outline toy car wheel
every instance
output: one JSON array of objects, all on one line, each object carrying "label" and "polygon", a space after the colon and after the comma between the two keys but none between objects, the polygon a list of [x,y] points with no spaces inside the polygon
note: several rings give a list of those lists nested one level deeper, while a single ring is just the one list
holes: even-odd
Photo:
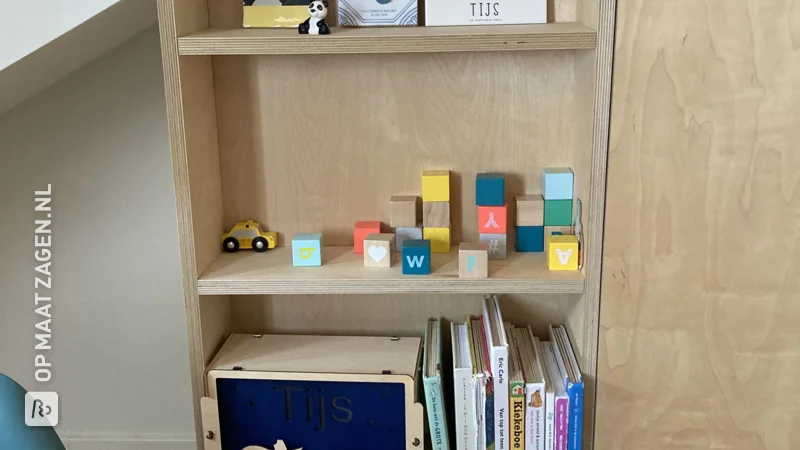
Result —
[{"label": "toy car wheel", "polygon": [[263,237],[257,237],[253,239],[252,244],[252,249],[256,252],[264,252],[268,250],[269,248],[267,240]]},{"label": "toy car wheel", "polygon": [[230,253],[234,253],[238,251],[239,249],[239,243],[237,239],[232,237],[228,237],[230,238],[226,238],[223,242],[223,250]]}]

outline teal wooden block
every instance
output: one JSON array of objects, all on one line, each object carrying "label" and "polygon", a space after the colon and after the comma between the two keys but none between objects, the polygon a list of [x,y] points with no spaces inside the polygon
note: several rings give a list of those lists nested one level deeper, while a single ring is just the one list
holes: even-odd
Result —
[{"label": "teal wooden block", "polygon": [[572,224],[572,200],[544,200],[544,226],[566,226]]},{"label": "teal wooden block", "polygon": [[476,205],[481,206],[503,206],[505,203],[505,175],[498,173],[478,173],[476,179]]},{"label": "teal wooden block", "polygon": [[566,167],[543,168],[542,181],[542,195],[545,200],[572,200],[574,192],[574,175],[571,169]]},{"label": "teal wooden block", "polygon": [[410,239],[404,241],[402,253],[402,273],[406,275],[426,275],[431,273],[431,244],[430,240],[424,240]]},{"label": "teal wooden block", "polygon": [[517,226],[516,247],[516,252],[544,252],[544,226]]},{"label": "teal wooden block", "polygon": [[322,266],[322,233],[301,233],[295,234],[292,240],[292,245],[293,265],[298,267],[307,266]]}]

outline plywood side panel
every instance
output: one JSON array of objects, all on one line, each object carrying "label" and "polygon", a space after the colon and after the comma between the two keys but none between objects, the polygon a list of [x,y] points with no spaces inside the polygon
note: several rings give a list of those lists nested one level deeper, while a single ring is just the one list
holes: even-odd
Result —
[{"label": "plywood side panel", "polygon": [[[190,369],[196,425],[201,423],[200,416],[199,399],[203,393],[204,357],[202,347],[202,332],[197,289],[198,267],[196,263],[194,220],[191,199],[189,158],[189,149],[187,145],[187,134],[192,134],[193,120],[185,120],[183,97],[195,93],[187,90],[182,92],[183,83],[191,84],[198,79],[190,73],[182,73],[177,48],[177,31],[192,31],[194,25],[200,24],[201,20],[177,23],[175,18],[184,12],[183,6],[176,10],[172,0],[158,0],[159,26],[162,50],[162,58],[165,81],[165,92],[176,201],[179,244],[181,255],[182,275],[189,353]],[[196,428],[196,436],[198,443],[203,441],[199,424]],[[203,77],[201,72],[197,77]]]},{"label": "plywood side panel", "polygon": [[[209,10],[207,0],[170,0],[174,4],[176,33],[178,37],[182,36],[205,29],[209,27]],[[214,2],[218,4],[223,2]]]},{"label": "plywood side panel", "polygon": [[301,231],[323,231],[326,245],[352,245],[352,225],[356,220],[388,220],[390,195],[420,194],[422,169],[446,168],[454,171],[451,183],[452,242],[477,239],[477,209],[474,196],[474,176],[479,171],[500,171],[508,173],[507,196],[541,190],[540,172],[545,165],[567,164],[587,154],[587,147],[580,148],[573,126],[577,116],[591,114],[591,108],[575,102],[574,52],[393,55],[216,57],[214,61],[226,225],[249,217],[260,220],[285,237]]},{"label": "plywood side panel", "polygon": [[232,332],[231,323],[231,296],[204,296],[200,298],[200,319],[202,326],[202,344],[204,363],[207,366],[211,361],[221,347],[228,335]]},{"label": "plywood side panel", "polygon": [[[291,333],[365,335],[422,335],[427,318],[440,316],[452,321],[463,322],[467,314],[480,315],[482,298],[478,295],[391,295],[381,296],[359,295],[280,295],[276,296],[255,296],[233,297],[231,303],[233,328],[235,332],[248,333]],[[564,311],[580,300],[577,296],[559,295],[524,296],[505,295],[501,297],[501,309],[506,320],[518,325],[531,325],[535,334],[543,337],[547,336],[547,325],[561,322]]]},{"label": "plywood side panel", "polygon": [[620,3],[615,68],[599,362],[596,449],[705,449],[710,448],[787,450],[800,448],[800,228],[797,221],[800,216],[800,155],[797,144],[800,140],[800,3],[789,0],[691,1],[634,0]]},{"label": "plywood side panel", "polygon": [[223,206],[214,87],[211,57],[194,57],[180,57],[181,81],[188,171],[190,192],[187,200],[191,203],[193,223],[193,236],[195,243],[195,257],[198,276],[204,272],[221,253],[220,237],[223,232]]}]

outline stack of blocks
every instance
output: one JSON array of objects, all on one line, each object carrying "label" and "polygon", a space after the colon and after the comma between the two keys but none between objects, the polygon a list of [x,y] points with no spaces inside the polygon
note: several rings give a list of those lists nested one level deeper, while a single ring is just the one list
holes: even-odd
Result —
[{"label": "stack of blocks", "polygon": [[422,223],[418,221],[417,214],[417,208],[418,196],[409,196],[397,195],[390,198],[390,226],[395,229],[395,248],[398,253],[402,251],[404,241],[411,239],[420,240],[423,238],[423,232]]},{"label": "stack of blocks", "polygon": [[425,170],[422,175],[423,226],[423,239],[430,241],[430,251],[437,253],[446,253],[450,252],[451,236],[450,211],[450,174],[448,170]]},{"label": "stack of blocks", "polygon": [[546,258],[549,270],[578,270],[578,243],[576,237],[571,234],[573,199],[574,174],[570,168],[545,168],[542,177],[542,195],[544,203],[543,229]]},{"label": "stack of blocks", "polygon": [[505,178],[503,174],[491,173],[478,173],[476,180],[476,203],[478,207],[478,221],[479,241],[487,244],[488,252],[488,259],[505,259],[507,252],[507,205],[505,201]]},{"label": "stack of blocks", "polygon": [[322,266],[322,246],[321,242],[322,238],[322,233],[301,233],[293,235],[292,244],[293,266]]}]

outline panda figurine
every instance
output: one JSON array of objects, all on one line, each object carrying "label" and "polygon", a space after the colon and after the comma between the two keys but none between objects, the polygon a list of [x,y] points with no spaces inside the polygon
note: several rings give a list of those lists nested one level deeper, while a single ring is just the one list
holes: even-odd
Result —
[{"label": "panda figurine", "polygon": [[310,34],[314,35],[319,34],[330,34],[330,29],[325,20],[328,10],[328,0],[313,0],[308,6],[310,17],[298,26],[299,34]]}]

